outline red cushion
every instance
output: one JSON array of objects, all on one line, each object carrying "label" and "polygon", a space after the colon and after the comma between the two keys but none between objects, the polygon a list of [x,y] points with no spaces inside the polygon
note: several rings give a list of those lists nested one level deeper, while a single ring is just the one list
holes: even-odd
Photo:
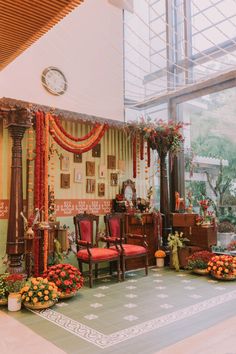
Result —
[{"label": "red cushion", "polygon": [[[96,261],[97,260],[108,260],[116,258],[119,254],[117,250],[113,249],[103,248],[91,248],[90,251],[92,255],[92,260]],[[77,256],[77,258],[84,260],[88,260],[89,259],[89,255],[87,250],[85,249],[78,251]]]},{"label": "red cushion", "polygon": [[92,242],[92,223],[90,221],[86,220],[81,220],[79,225],[80,227],[81,239],[88,242]]},{"label": "red cushion", "polygon": [[111,237],[120,237],[120,223],[119,219],[115,218],[111,219],[110,218],[109,224],[111,233]]},{"label": "red cushion", "polygon": [[147,250],[145,247],[137,245],[127,244],[123,244],[124,254],[126,256],[138,255],[142,254],[146,254]]}]

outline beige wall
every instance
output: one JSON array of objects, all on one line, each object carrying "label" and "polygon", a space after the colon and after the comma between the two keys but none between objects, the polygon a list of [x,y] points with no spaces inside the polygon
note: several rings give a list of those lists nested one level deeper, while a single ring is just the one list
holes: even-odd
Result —
[{"label": "beige wall", "polygon": [[[60,23],[20,56],[0,73],[0,96],[14,98],[83,113],[119,120],[123,120],[123,27],[122,10],[112,5],[106,0],[87,0]],[[55,66],[62,70],[68,81],[68,89],[65,94],[58,97],[48,93],[41,84],[41,73],[48,66]]]}]

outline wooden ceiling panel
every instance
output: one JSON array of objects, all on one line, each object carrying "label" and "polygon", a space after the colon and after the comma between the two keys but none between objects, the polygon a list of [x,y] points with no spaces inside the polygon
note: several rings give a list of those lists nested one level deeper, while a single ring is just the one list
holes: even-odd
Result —
[{"label": "wooden ceiling panel", "polygon": [[0,0],[0,71],[20,54],[60,21],[85,0]]}]

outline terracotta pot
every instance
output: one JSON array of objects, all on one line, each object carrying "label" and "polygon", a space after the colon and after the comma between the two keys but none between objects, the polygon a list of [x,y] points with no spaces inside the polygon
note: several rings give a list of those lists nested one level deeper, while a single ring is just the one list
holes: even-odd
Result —
[{"label": "terracotta pot", "polygon": [[195,268],[192,270],[193,273],[201,275],[206,275],[210,272],[206,269],[203,269]]},{"label": "terracotta pot", "polygon": [[219,275],[212,272],[211,275],[216,279],[226,281],[231,281],[236,279],[236,276],[234,275],[230,275],[224,276],[224,277]]},{"label": "terracotta pot", "polygon": [[8,310],[11,311],[17,311],[21,310],[21,294],[19,293],[9,293],[8,298]]},{"label": "terracotta pot", "polygon": [[77,290],[76,292],[72,292],[68,293],[68,294],[63,292],[59,294],[59,299],[71,298],[72,297],[76,295],[77,294]]},{"label": "terracotta pot", "polygon": [[156,264],[158,268],[160,268],[164,267],[164,258],[162,258],[158,257],[157,259],[156,257]]},{"label": "terracotta pot", "polygon": [[31,309],[35,310],[39,310],[51,307],[52,306],[56,303],[56,301],[48,300],[50,301],[46,301],[43,303],[39,302],[34,304],[35,303],[31,303],[24,301],[24,303],[23,303],[25,307]]}]

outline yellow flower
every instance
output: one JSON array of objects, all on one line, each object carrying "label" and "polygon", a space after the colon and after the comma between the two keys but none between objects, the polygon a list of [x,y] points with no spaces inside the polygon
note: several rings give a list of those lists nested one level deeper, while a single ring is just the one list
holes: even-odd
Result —
[{"label": "yellow flower", "polygon": [[57,294],[55,293],[54,294],[53,292],[52,297],[54,300],[57,296]]},{"label": "yellow flower", "polygon": [[34,287],[33,285],[33,289],[36,290],[39,288],[35,285]]},{"label": "yellow flower", "polygon": [[47,294],[45,295],[49,294],[49,291],[48,290],[44,290],[44,294]]},{"label": "yellow flower", "polygon": [[39,291],[37,295],[40,297],[43,295],[41,291]]},{"label": "yellow flower", "polygon": [[35,278],[39,281],[44,280],[42,279],[44,278],[40,277]]},{"label": "yellow flower", "polygon": [[54,287],[50,286],[47,288],[51,291],[54,289],[52,288]]},{"label": "yellow flower", "polygon": [[28,298],[27,296],[25,300],[28,302],[30,300],[29,296]]},{"label": "yellow flower", "polygon": [[38,302],[38,298],[36,297],[33,298],[33,303],[37,303]]},{"label": "yellow flower", "polygon": [[46,296],[44,296],[44,300],[46,301],[50,299],[49,298],[46,294]]},{"label": "yellow flower", "polygon": [[44,284],[47,284],[48,283],[48,279],[46,277],[43,281]]},{"label": "yellow flower", "polygon": [[25,295],[22,295],[22,300],[23,300],[27,297]]},{"label": "yellow flower", "polygon": [[33,294],[33,292],[31,291],[29,291],[28,295],[30,298]]}]

